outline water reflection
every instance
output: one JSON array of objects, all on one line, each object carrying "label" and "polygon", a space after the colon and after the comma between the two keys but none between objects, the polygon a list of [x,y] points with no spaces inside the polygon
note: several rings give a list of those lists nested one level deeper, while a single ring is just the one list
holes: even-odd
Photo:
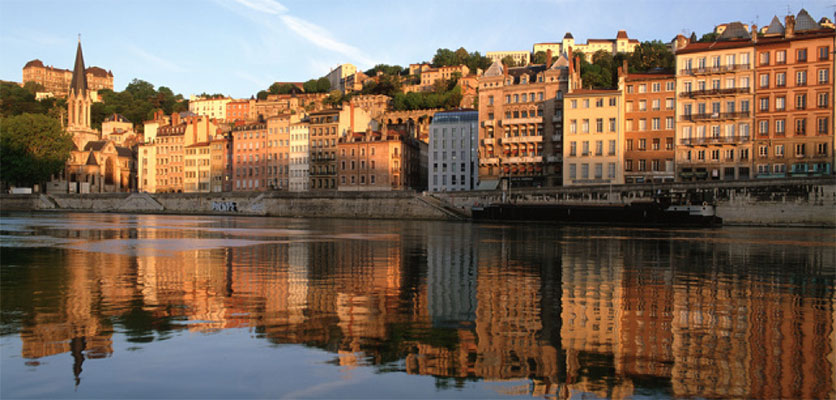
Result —
[{"label": "water reflection", "polygon": [[[40,359],[59,354],[72,355],[66,362],[78,385],[100,377],[83,372],[87,362],[103,362],[114,353],[114,340],[131,343],[123,351],[149,346],[183,333],[208,334],[243,328],[256,340],[322,349],[334,355],[330,368],[372,367],[378,371],[434,376],[439,388],[460,388],[473,381],[512,381],[518,384],[497,388],[498,394],[570,397],[581,393],[617,399],[638,395],[690,397],[831,398],[835,396],[836,232],[824,230],[772,230],[732,229],[691,231],[478,225],[456,223],[100,215],[9,216],[2,220],[2,334],[18,336],[26,368],[37,368]],[[21,368],[3,354],[3,374],[9,376]]]}]

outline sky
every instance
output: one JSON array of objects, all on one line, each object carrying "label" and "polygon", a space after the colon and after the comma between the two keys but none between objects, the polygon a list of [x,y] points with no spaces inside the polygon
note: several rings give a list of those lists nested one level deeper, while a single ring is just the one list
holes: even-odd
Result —
[{"label": "sky", "polygon": [[20,82],[24,64],[34,58],[59,68],[72,69],[79,33],[87,67],[98,66],[114,72],[114,90],[122,90],[134,79],[142,79],[158,86],[165,86],[185,96],[202,93],[221,93],[238,98],[247,98],[277,81],[302,81],[323,76],[341,63],[352,63],[363,71],[381,63],[407,66],[411,63],[430,61],[438,48],[464,48],[484,54],[489,51],[530,50],[535,42],[560,42],[567,31],[572,33],[577,44],[590,39],[612,39],[620,29],[626,30],[631,39],[669,41],[679,33],[703,35],[721,23],[736,21],[764,26],[777,14],[782,21],[788,10],[794,15],[803,7],[817,20],[825,16],[833,20],[836,0],[669,0],[633,1],[517,0],[513,1],[475,0],[351,0],[347,1],[315,0],[296,1],[278,0],[0,0],[0,80]]}]

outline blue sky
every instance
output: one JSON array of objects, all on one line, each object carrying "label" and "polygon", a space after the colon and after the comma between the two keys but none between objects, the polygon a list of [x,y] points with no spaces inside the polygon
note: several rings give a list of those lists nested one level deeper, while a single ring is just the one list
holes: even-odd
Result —
[{"label": "blue sky", "polygon": [[745,23],[768,24],[774,14],[783,19],[789,7],[793,15],[803,6],[817,20],[824,16],[833,19],[836,0],[775,1],[771,0],[730,0],[576,1],[572,0],[462,1],[387,1],[365,0],[340,1],[316,0],[301,1],[271,0],[110,0],[0,0],[0,80],[20,81],[24,63],[36,58],[56,67],[71,68],[79,32],[81,36],[86,64],[113,70],[116,90],[121,90],[135,77],[186,95],[207,92],[246,98],[276,81],[302,81],[322,76],[339,63],[352,63],[364,70],[380,63],[405,65],[431,59],[436,49],[465,47],[468,51],[530,50],[534,42],[560,41],[567,30],[572,33],[578,43],[590,38],[613,38],[619,29],[625,29],[632,39],[668,41],[677,34],[696,31],[698,35],[711,31],[716,24],[738,20]]}]

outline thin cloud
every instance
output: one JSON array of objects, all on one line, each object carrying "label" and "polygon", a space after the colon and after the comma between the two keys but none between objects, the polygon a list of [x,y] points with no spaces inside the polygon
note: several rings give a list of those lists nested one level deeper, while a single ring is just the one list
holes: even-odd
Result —
[{"label": "thin cloud", "polygon": [[[369,66],[374,65],[374,61],[368,57],[364,55],[362,51],[356,47],[338,40],[326,29],[318,25],[303,19],[288,14],[288,9],[280,3],[273,0],[232,0],[236,3],[252,10],[273,16],[278,16],[280,21],[290,30],[318,47],[338,53],[363,65]],[[252,19],[264,25],[269,29],[273,29],[272,23],[273,19],[254,18]]]},{"label": "thin cloud", "polygon": [[157,67],[161,67],[170,71],[175,72],[186,72],[186,69],[172,62],[152,54],[144,50],[130,44],[128,47],[134,54],[148,61],[153,64]]}]

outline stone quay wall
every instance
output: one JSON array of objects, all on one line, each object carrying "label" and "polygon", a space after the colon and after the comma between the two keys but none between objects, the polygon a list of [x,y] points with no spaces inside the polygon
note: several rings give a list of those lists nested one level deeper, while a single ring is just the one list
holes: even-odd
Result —
[{"label": "stone quay wall", "polygon": [[507,190],[437,193],[432,195],[410,192],[322,192],[291,193],[283,192],[180,193],[128,193],[0,195],[0,211],[15,210],[51,210],[103,212],[241,215],[289,217],[467,220],[472,206],[496,203],[527,204],[627,204],[637,201],[650,201],[661,196],[695,204],[712,204],[725,225],[836,227],[836,177],[802,178],[789,180],[652,184],[636,184],[615,186],[556,188],[514,188]]}]

